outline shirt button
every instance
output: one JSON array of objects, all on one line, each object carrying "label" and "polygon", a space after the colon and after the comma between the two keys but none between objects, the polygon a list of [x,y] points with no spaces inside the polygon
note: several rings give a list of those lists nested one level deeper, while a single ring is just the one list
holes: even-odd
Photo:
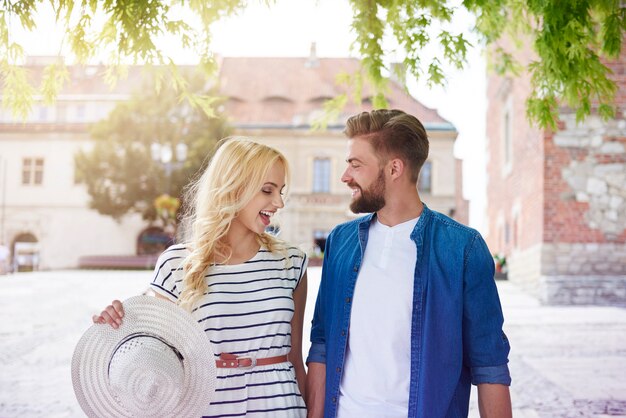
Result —
[{"label": "shirt button", "polygon": [[332,400],[333,403],[336,403],[336,399],[337,401],[336,397],[333,397]]},{"label": "shirt button", "polygon": [[349,297],[348,297],[345,299],[346,303],[350,303],[351,298]]},{"label": "shirt button", "polygon": [[336,368],[337,373],[339,373],[341,370],[341,368],[339,367]]},{"label": "shirt button", "polygon": [[345,336],[346,334],[345,330],[342,330],[341,333],[342,336]]},{"label": "shirt button", "polygon": [[358,265],[355,265],[353,269],[354,272],[357,272],[358,270]]}]

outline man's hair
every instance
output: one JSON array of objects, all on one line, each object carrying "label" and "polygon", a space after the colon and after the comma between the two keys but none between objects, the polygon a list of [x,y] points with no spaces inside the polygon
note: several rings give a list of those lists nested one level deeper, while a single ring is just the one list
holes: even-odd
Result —
[{"label": "man's hair", "polygon": [[409,168],[412,181],[417,182],[420,170],[428,156],[429,150],[429,144],[425,128],[417,118],[400,110],[381,109],[361,113],[348,118],[344,132],[348,138],[358,137],[369,141],[381,161],[385,162],[392,158],[400,158]]}]

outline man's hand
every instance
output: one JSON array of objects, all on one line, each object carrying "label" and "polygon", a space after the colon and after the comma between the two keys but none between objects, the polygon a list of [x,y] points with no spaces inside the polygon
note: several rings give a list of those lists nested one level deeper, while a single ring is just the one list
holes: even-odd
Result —
[{"label": "man's hand", "polygon": [[311,362],[308,365],[308,369],[306,383],[306,394],[307,418],[321,418],[324,414],[325,390],[326,364]]}]

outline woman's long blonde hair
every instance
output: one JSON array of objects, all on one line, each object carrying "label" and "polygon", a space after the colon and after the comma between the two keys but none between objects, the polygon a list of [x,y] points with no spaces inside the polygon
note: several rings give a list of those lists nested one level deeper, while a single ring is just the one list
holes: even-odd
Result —
[{"label": "woman's long blonde hair", "polygon": [[[198,300],[209,289],[204,276],[208,267],[217,262],[224,263],[232,256],[232,250],[223,240],[229,229],[232,221],[238,212],[244,208],[261,189],[272,166],[277,162],[281,162],[284,166],[287,184],[289,177],[289,168],[285,156],[274,148],[258,143],[246,138],[234,137],[224,139],[218,144],[218,148],[203,174],[186,189],[185,201],[189,209],[186,220],[191,229],[191,242],[186,245],[191,252],[183,264],[184,268],[183,288],[179,301],[179,306],[191,311]],[[285,244],[265,232],[256,237],[260,245],[264,245],[271,251],[284,249]]]}]

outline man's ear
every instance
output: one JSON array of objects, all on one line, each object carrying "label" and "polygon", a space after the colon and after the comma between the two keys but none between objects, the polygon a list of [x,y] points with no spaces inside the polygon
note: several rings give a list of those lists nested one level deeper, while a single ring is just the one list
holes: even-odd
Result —
[{"label": "man's ear", "polygon": [[389,172],[392,179],[394,180],[401,177],[403,174],[405,170],[405,166],[404,162],[400,159],[398,158],[394,158],[389,161],[388,166]]}]

